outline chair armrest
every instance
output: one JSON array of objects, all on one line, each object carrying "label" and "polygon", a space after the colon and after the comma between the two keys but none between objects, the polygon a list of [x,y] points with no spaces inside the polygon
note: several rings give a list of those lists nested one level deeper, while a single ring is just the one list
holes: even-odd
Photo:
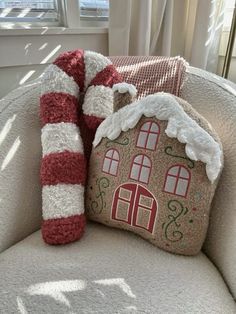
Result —
[{"label": "chair armrest", "polygon": [[40,86],[40,83],[34,83],[18,88],[10,93],[0,101],[0,203],[0,252],[22,239],[39,228],[41,219],[41,190],[39,180],[39,166],[41,154],[40,133],[40,128],[38,115]]},{"label": "chair armrest", "polygon": [[199,69],[188,67],[186,77],[182,90],[181,96],[194,106],[196,110],[206,118],[212,125],[220,137],[223,145],[224,155],[224,168],[222,174],[213,202],[210,217],[210,221],[208,233],[204,246],[204,250],[220,271],[225,279],[234,297],[236,297],[236,203],[236,115],[236,85],[229,81]]}]

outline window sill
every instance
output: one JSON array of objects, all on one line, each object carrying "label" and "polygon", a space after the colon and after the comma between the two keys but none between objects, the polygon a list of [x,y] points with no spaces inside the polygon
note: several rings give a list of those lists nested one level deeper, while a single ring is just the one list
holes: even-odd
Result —
[{"label": "window sill", "polygon": [[16,28],[8,29],[0,28],[0,36],[32,36],[53,35],[66,35],[87,34],[101,34],[108,33],[108,27],[89,27],[85,26],[87,27],[72,28],[60,27],[44,27],[26,28],[22,27],[20,28]]}]

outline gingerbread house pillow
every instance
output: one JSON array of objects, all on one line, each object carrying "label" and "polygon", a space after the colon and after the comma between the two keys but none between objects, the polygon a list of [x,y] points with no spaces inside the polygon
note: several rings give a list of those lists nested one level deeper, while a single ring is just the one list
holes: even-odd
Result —
[{"label": "gingerbread house pillow", "polygon": [[87,215],[90,219],[113,227],[125,229],[133,232],[148,240],[160,248],[179,254],[192,255],[197,254],[200,250],[204,241],[208,225],[210,208],[223,163],[222,147],[218,136],[205,119],[198,114],[190,105],[181,99],[165,93],[159,93],[142,99],[122,108],[105,119],[97,130],[90,160],[86,200]]}]

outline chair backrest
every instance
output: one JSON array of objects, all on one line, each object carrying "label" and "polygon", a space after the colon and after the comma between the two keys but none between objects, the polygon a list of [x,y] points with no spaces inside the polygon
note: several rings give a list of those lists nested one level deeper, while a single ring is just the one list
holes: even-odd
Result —
[{"label": "chair backrest", "polygon": [[[13,91],[0,101],[0,252],[39,228],[41,219],[41,187],[39,181],[39,170],[41,155],[39,112],[40,80]],[[212,124],[222,140],[225,158],[225,164],[221,179],[212,206],[209,230],[204,249],[208,255],[221,271],[232,292],[236,296],[236,195],[236,136],[236,86],[228,81],[203,71],[188,67],[180,95],[186,100]],[[129,72],[128,67],[124,67],[119,57],[111,59],[115,64],[120,63],[117,68],[122,72],[126,71],[125,79],[131,83],[135,80],[144,87],[142,93],[147,94],[154,90],[141,84],[146,77],[149,83],[157,86],[155,74],[150,80],[150,68],[145,69],[145,62],[142,69]],[[125,57],[126,66],[129,59]],[[179,86],[183,84],[180,79]]]}]

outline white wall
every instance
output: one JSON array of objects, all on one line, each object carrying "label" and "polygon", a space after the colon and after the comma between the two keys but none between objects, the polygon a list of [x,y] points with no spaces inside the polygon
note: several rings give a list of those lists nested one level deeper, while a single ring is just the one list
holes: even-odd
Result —
[{"label": "white wall", "polygon": [[106,28],[84,28],[78,29],[54,28],[56,29],[40,28],[42,29],[16,30],[0,30],[0,99],[9,92],[25,82],[35,79],[43,72],[44,68],[58,56],[61,52],[80,48],[87,49],[99,52],[105,55],[108,55],[108,32]]}]

